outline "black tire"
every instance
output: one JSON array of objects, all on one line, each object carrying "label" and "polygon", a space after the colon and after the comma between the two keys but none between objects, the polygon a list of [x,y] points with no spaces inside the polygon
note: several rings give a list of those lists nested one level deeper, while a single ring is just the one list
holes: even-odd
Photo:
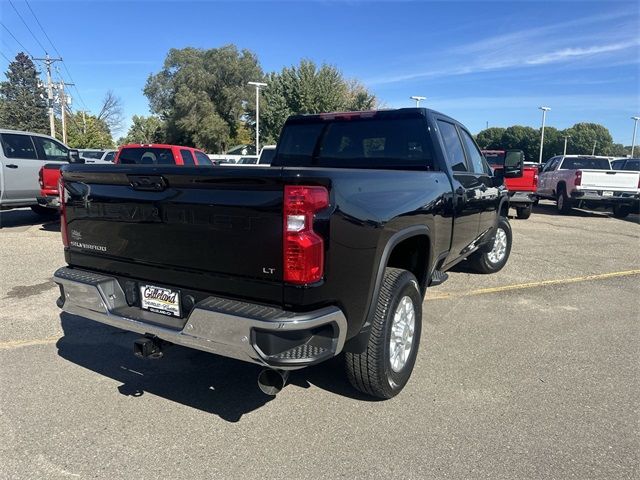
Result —
[{"label": "black tire", "polygon": [[613,217],[622,219],[627,217],[631,212],[631,207],[627,205],[614,205],[613,208]]},{"label": "black tire", "polygon": [[[468,260],[471,267],[478,272],[484,274],[488,274],[495,273],[502,269],[506,264],[509,258],[512,244],[512,231],[507,217],[500,217],[496,230],[496,234],[492,250],[488,251],[481,250],[474,253]],[[501,237],[500,231],[504,232],[506,243],[503,255],[498,258],[492,254],[497,245],[496,245]]]},{"label": "black tire", "polygon": [[572,208],[571,199],[567,196],[565,186],[560,186],[556,195],[556,199],[557,209],[559,213],[563,214],[567,214],[571,212]]},{"label": "black tire", "polygon": [[47,217],[52,217],[50,218],[56,217],[59,213],[58,209],[54,208],[50,208],[39,205],[35,205],[30,207],[33,212],[40,216]]},{"label": "black tire", "polygon": [[532,205],[526,205],[528,206],[520,207],[516,207],[516,217],[519,219],[527,219],[531,216],[532,210]]},{"label": "black tire", "polygon": [[[345,365],[348,378],[353,387],[366,394],[382,399],[392,398],[402,390],[408,381],[414,367],[420,341],[422,312],[422,298],[415,276],[408,271],[394,268],[386,268],[377,301],[376,309],[366,350],[361,353],[345,353]],[[390,355],[391,348],[390,344],[393,321],[397,309],[404,297],[408,297],[413,305],[414,319],[413,341],[404,365],[397,371],[393,370]]]}]

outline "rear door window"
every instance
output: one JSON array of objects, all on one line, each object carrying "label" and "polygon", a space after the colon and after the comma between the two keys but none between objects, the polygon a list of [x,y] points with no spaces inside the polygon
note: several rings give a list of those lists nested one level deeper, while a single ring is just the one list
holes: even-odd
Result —
[{"label": "rear door window", "polygon": [[467,153],[469,161],[470,160],[473,172],[479,174],[488,174],[487,170],[484,165],[484,161],[482,155],[480,151],[471,137],[464,129],[460,129],[460,134],[461,134]]},{"label": "rear door window", "polygon": [[34,136],[33,140],[37,149],[39,154],[47,161],[68,161],[68,149],[61,144],[53,140],[42,137]]},{"label": "rear door window", "polygon": [[104,156],[103,160],[106,161],[113,162],[115,156],[115,152],[109,152]]},{"label": "rear door window", "polygon": [[181,149],[180,152],[184,165],[195,165],[195,163],[192,155],[190,151],[185,149]]},{"label": "rear door window", "polygon": [[168,148],[145,147],[141,148],[123,148],[119,155],[119,163],[124,164],[149,165],[175,165],[175,161],[172,150]]},{"label": "rear door window", "polygon": [[2,146],[4,154],[7,158],[28,159],[37,159],[37,156],[35,148],[31,138],[29,135],[14,134],[1,134],[2,142]]},{"label": "rear door window", "polygon": [[442,120],[438,120],[438,126],[444,145],[446,153],[447,161],[453,172],[465,172],[469,171],[466,163],[465,156],[461,141],[456,128],[453,124]]}]

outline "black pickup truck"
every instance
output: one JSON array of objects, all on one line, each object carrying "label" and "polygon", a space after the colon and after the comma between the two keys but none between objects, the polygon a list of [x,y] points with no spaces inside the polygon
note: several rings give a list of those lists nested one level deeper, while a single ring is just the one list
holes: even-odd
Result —
[{"label": "black pickup truck", "polygon": [[58,304],[64,311],[143,335],[133,346],[138,356],[160,356],[167,345],[177,344],[265,366],[258,380],[264,392],[275,393],[285,384],[287,371],[322,362],[343,352],[348,378],[356,389],[379,398],[391,398],[405,386],[414,366],[421,334],[422,304],[428,287],[446,280],[445,271],[464,259],[480,273],[500,271],[509,257],[512,235],[507,217],[508,199],[502,176],[517,176],[520,172],[502,171],[495,177],[466,128],[458,122],[432,110],[411,108],[395,110],[294,116],[286,120],[271,167],[220,167],[151,165],[70,165],[63,167],[61,199],[62,231],[67,266],[54,273],[61,292]]}]

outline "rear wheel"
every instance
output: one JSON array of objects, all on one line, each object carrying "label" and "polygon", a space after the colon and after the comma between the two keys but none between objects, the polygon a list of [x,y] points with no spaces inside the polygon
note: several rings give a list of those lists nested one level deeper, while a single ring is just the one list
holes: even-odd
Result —
[{"label": "rear wheel", "polygon": [[422,299],[415,276],[408,271],[394,268],[386,268],[383,281],[378,298],[374,317],[366,350],[360,354],[347,352],[345,356],[345,367],[350,383],[359,391],[378,398],[387,399],[397,395],[404,387],[408,381],[415,363],[421,334]]},{"label": "rear wheel", "polygon": [[556,197],[557,209],[559,213],[566,214],[570,212],[572,208],[571,201],[567,195],[564,187],[559,187]]},{"label": "rear wheel", "polygon": [[619,218],[626,218],[631,212],[631,208],[627,205],[614,205],[613,208],[613,213],[614,217]]},{"label": "rear wheel", "polygon": [[31,206],[31,210],[35,213],[41,216],[46,217],[56,217],[59,213],[57,209],[53,208],[44,207],[40,205],[33,205],[35,206]]},{"label": "rear wheel", "polygon": [[490,251],[478,251],[469,257],[470,266],[479,273],[487,274],[497,272],[503,268],[507,262],[509,257],[512,243],[512,231],[507,217],[500,217],[496,230],[494,242]]},{"label": "rear wheel", "polygon": [[527,219],[531,216],[532,210],[532,205],[526,205],[528,206],[520,207],[516,207],[516,217],[519,219]]}]

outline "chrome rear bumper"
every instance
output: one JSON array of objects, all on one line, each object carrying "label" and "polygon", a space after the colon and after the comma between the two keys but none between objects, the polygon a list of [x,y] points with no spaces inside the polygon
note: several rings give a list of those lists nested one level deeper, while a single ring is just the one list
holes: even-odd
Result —
[{"label": "chrome rear bumper", "polygon": [[125,330],[157,337],[168,342],[257,364],[282,369],[296,369],[323,361],[340,353],[344,345],[347,327],[345,316],[339,308],[332,306],[305,313],[292,312],[273,307],[211,296],[197,303],[189,314],[182,328],[171,328],[166,326],[166,317],[129,305],[124,292],[116,278],[92,272],[64,267],[55,272],[54,281],[61,286],[61,296],[57,304],[63,311]]}]

